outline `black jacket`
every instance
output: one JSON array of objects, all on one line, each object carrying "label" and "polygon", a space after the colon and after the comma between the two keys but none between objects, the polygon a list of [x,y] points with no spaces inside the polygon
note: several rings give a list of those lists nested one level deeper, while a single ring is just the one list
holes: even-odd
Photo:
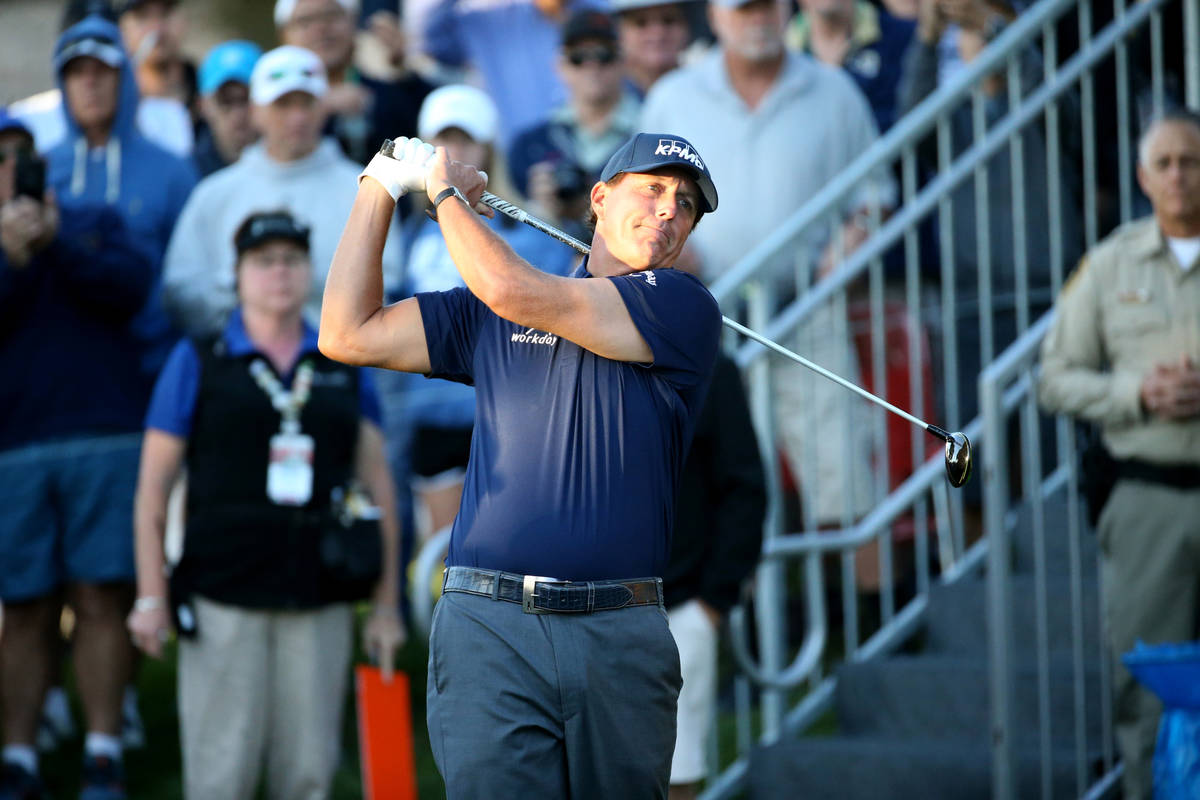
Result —
[{"label": "black jacket", "polygon": [[697,596],[724,615],[737,602],[740,584],[758,563],[766,504],[764,472],[740,374],[734,362],[719,352],[709,392],[697,422],[691,449],[684,468],[679,489],[670,557],[664,576],[665,605],[673,607]]}]

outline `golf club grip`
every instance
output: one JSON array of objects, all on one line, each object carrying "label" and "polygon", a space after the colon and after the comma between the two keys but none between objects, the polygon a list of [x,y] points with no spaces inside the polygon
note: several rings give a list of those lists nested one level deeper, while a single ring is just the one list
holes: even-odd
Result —
[{"label": "golf club grip", "polygon": [[[497,211],[517,221],[530,226],[568,245],[581,254],[586,255],[590,253],[590,247],[586,244],[541,220],[531,215],[519,207],[485,190],[481,199],[483,203]],[[379,152],[388,157],[395,158],[395,142],[391,139],[385,139],[380,148]]]}]

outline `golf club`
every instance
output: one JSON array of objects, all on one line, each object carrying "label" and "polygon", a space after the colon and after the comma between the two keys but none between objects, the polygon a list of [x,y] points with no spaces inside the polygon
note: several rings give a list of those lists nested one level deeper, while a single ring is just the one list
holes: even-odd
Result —
[{"label": "golf club", "polygon": [[[945,467],[947,478],[952,486],[959,488],[967,483],[972,473],[973,460],[971,443],[963,432],[950,432],[926,422],[834,373],[829,371],[724,315],[721,319],[725,325],[752,340],[792,360],[912,423],[945,443]],[[536,229],[566,244],[582,254],[590,254],[590,247],[586,244],[530,214],[516,205],[485,191],[481,199],[483,203],[513,219]],[[392,157],[395,143],[389,139],[384,142],[380,152]]]}]

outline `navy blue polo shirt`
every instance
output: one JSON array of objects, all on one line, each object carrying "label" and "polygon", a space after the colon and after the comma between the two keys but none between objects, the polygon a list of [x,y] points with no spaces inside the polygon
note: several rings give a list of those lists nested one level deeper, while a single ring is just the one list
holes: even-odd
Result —
[{"label": "navy blue polo shirt", "polygon": [[[199,387],[201,363],[193,342],[185,338],[175,346],[157,380],[145,420],[145,426],[186,438],[190,433]],[[247,335],[239,307],[231,313],[222,335],[231,357],[241,357],[258,351]],[[368,370],[359,370],[359,404],[362,416],[378,426],[383,427],[380,400]],[[305,355],[319,353],[317,331],[305,322],[300,352],[288,373],[280,377],[284,387],[290,389],[296,367]]]},{"label": "navy blue polo shirt", "polygon": [[[718,305],[698,279],[677,269],[644,271],[611,278],[654,358],[650,364],[640,364],[607,359],[553,334],[519,326],[496,315],[466,289],[418,294],[432,368],[430,375],[476,385],[476,419],[462,501],[454,525],[446,563],[573,580],[660,576],[668,557],[676,489],[693,428],[711,376],[721,325]],[[593,280],[583,264],[573,277]]]}]

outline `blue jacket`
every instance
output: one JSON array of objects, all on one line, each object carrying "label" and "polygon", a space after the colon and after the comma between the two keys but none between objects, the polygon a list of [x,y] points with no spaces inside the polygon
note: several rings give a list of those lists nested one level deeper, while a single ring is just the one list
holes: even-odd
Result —
[{"label": "blue jacket", "polygon": [[0,383],[0,451],[57,438],[102,433],[139,431],[150,388],[140,373],[129,321],[143,307],[155,279],[151,263],[136,247],[118,214],[109,207],[62,205],[59,231],[54,241],[20,270],[12,267],[0,249],[0,375],[6,376]]},{"label": "blue jacket", "polygon": [[[131,323],[143,350],[142,369],[151,375],[158,370],[178,335],[171,329],[162,307],[159,275],[163,258],[174,224],[197,178],[192,163],[171,154],[146,139],[135,126],[139,96],[133,72],[127,59],[122,67],[117,114],[107,146],[91,149],[64,101],[63,112],[68,134],[47,153],[47,184],[53,188],[61,205],[105,205],[119,213],[134,245],[153,266],[156,281],[146,306]],[[56,43],[56,55],[73,42],[96,36],[120,44],[119,28],[101,17],[91,15],[65,31]],[[62,75],[57,78],[62,90]]]}]

